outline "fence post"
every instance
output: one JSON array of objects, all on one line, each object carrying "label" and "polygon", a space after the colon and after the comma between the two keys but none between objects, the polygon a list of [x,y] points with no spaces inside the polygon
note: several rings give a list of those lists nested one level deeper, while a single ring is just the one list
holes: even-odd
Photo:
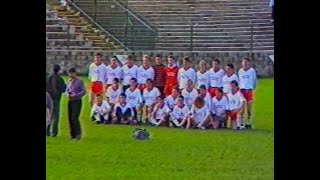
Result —
[{"label": "fence post", "polygon": [[125,32],[124,33],[125,37],[125,41],[124,45],[127,46],[128,40],[128,17],[129,19],[128,12],[128,0],[125,0]]},{"label": "fence post", "polygon": [[194,22],[190,21],[190,51],[193,52],[193,30],[194,32],[193,27],[193,23]]},{"label": "fence post", "polygon": [[253,24],[251,20],[249,20],[250,26],[250,31],[251,35],[250,40],[250,51],[251,59],[253,59],[253,28],[254,28]]},{"label": "fence post", "polygon": [[70,36],[71,38],[70,29],[70,23],[68,23],[67,26],[67,49],[69,53],[68,52],[69,56],[68,54],[68,58],[69,60],[71,55],[70,46]]},{"label": "fence post", "polygon": [[96,23],[97,13],[97,0],[94,0],[94,15],[93,19]]}]

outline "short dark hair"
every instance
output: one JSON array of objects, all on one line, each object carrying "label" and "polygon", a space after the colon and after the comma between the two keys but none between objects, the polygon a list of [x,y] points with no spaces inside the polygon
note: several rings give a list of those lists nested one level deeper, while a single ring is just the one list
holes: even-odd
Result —
[{"label": "short dark hair", "polygon": [[153,80],[149,78],[149,79],[146,80],[146,82],[150,82],[153,83]]},{"label": "short dark hair", "polygon": [[199,89],[202,89],[206,90],[206,86],[204,85],[200,85]]},{"label": "short dark hair", "polygon": [[133,59],[133,55],[130,54],[128,55],[127,56],[128,59]]},{"label": "short dark hair", "polygon": [[76,73],[76,69],[74,67],[70,67],[72,68],[69,68],[68,72],[71,73]]},{"label": "short dark hair", "polygon": [[214,59],[213,62],[218,62],[216,63],[220,64],[220,60],[218,59]]},{"label": "short dark hair", "polygon": [[96,97],[102,97],[102,95],[101,94],[97,94]]},{"label": "short dark hair", "polygon": [[184,100],[184,96],[182,95],[181,95],[177,98],[180,98]]},{"label": "short dark hair", "polygon": [[184,56],[186,57],[183,57],[183,61],[184,60],[188,62],[191,62],[190,58],[188,56]]},{"label": "short dark hair", "polygon": [[102,54],[100,53],[96,53],[95,56],[103,57],[102,56]]},{"label": "short dark hair", "polygon": [[217,91],[221,93],[223,93],[223,88],[218,88]]},{"label": "short dark hair", "polygon": [[137,82],[137,79],[133,77],[134,78],[129,79],[134,81]]},{"label": "short dark hair", "polygon": [[117,56],[113,56],[110,58],[113,58],[117,60],[118,60]]},{"label": "short dark hair", "polygon": [[121,81],[117,78],[115,78],[112,80],[116,83],[119,83]]},{"label": "short dark hair", "polygon": [[174,86],[173,89],[177,90],[179,93],[180,90],[178,86]]},{"label": "short dark hair", "polygon": [[230,63],[225,66],[232,68],[230,69],[234,69],[234,65],[231,63]]},{"label": "short dark hair", "polygon": [[126,98],[126,94],[125,93],[121,93],[119,96],[119,97],[123,97]]},{"label": "short dark hair", "polygon": [[58,64],[54,64],[53,69],[54,73],[58,73],[60,70],[61,69],[59,65]]},{"label": "short dark hair", "polygon": [[238,87],[238,82],[234,80],[229,83],[232,84],[233,84]]},{"label": "short dark hair", "polygon": [[161,58],[163,57],[159,54],[157,54],[156,57]]},{"label": "short dark hair", "polygon": [[244,61],[244,60],[250,62],[252,61],[248,58],[246,57],[241,60]]},{"label": "short dark hair", "polygon": [[175,57],[171,55],[167,57],[170,58],[171,58],[175,60]]},{"label": "short dark hair", "polygon": [[163,100],[164,98],[164,96],[162,95],[158,96],[157,99],[159,99]]}]

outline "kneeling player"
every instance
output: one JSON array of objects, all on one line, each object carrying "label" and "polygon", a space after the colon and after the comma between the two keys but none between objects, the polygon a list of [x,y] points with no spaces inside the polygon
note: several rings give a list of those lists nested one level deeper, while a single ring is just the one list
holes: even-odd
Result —
[{"label": "kneeling player", "polygon": [[206,129],[207,126],[211,124],[210,119],[210,115],[211,115],[209,110],[205,104],[204,100],[203,98],[198,96],[195,100],[194,103],[191,108],[190,115],[187,122],[187,127],[185,128],[189,129],[192,125],[193,128]]},{"label": "kneeling player", "polygon": [[[146,82],[146,87],[143,92],[144,107],[143,105],[142,110],[142,111],[147,113],[146,114],[147,119],[151,117],[152,115],[154,105],[157,103],[157,97],[161,95],[159,89],[155,87],[154,88],[153,81],[151,79],[147,79]],[[147,121],[143,122],[146,123],[147,123]]]},{"label": "kneeling player", "polygon": [[118,78],[114,78],[113,82],[112,80],[112,84],[111,86],[107,88],[106,94],[107,100],[110,105],[112,110],[113,110],[115,104],[118,102],[119,96],[122,92],[122,90],[119,86],[119,82],[120,82]]},{"label": "kneeling player", "polygon": [[150,118],[149,118],[151,123],[157,126],[161,125],[162,124],[166,126],[168,126],[168,123],[170,111],[169,107],[164,103],[164,97],[162,96],[158,96],[157,99],[157,104],[154,106],[152,114]]},{"label": "kneeling player", "polygon": [[212,104],[211,102],[212,108],[212,112],[215,112],[213,124],[213,128],[216,129],[219,127],[226,127],[226,120],[227,116],[226,111],[228,102],[227,97],[223,95],[223,89],[218,87],[215,93],[216,96],[212,98]]},{"label": "kneeling player", "polygon": [[171,126],[180,128],[186,125],[190,110],[184,102],[184,98],[183,96],[179,96],[177,99],[177,105],[175,105],[171,114]]},{"label": "kneeling player", "polygon": [[112,123],[115,124],[133,124],[135,123],[133,119],[133,112],[131,107],[129,103],[126,102],[126,96],[123,92],[119,97],[119,102],[116,104],[115,105],[112,115],[113,116]]},{"label": "kneeling player", "polygon": [[91,110],[91,116],[90,114],[91,119],[97,123],[97,124],[104,123],[109,123],[109,114],[111,111],[111,107],[107,101],[103,100],[101,95],[99,94],[97,94],[96,97],[96,102],[93,106]]},{"label": "kneeling player", "polygon": [[141,93],[140,89],[137,88],[137,79],[135,78],[131,78],[130,83],[130,87],[126,89],[125,93],[127,97],[127,102],[129,103],[133,110],[134,114],[134,119],[138,121],[136,122],[139,124],[141,124],[141,115],[142,113],[141,108],[142,100]]},{"label": "kneeling player", "polygon": [[177,87],[175,87],[172,89],[172,93],[168,96],[165,99],[165,103],[170,109],[172,111],[177,102],[178,97],[180,96],[179,92],[179,88]]}]

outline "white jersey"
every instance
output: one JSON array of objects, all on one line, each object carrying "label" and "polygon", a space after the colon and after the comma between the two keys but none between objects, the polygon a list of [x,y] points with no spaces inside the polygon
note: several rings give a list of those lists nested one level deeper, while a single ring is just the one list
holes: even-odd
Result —
[{"label": "white jersey", "polygon": [[105,115],[106,112],[111,110],[111,107],[107,101],[103,100],[101,105],[100,106],[96,103],[92,106],[91,113],[91,117],[92,117],[94,113],[98,113],[100,115]]},{"label": "white jersey", "polygon": [[146,88],[144,89],[143,94],[143,98],[146,106],[150,106],[156,103],[157,99],[157,97],[161,95],[161,94],[158,88],[154,87],[153,88],[151,91],[146,90],[148,89]]},{"label": "white jersey", "polygon": [[187,84],[187,82],[190,78],[195,85],[196,79],[196,73],[194,69],[190,67],[186,71],[185,68],[181,68],[178,70],[177,79],[179,84],[179,88],[181,89],[185,89]]},{"label": "white jersey", "polygon": [[206,73],[202,73],[199,71],[195,74],[197,74],[197,81],[196,79],[197,83],[196,88],[199,89],[201,85],[205,85],[206,89],[208,89],[210,84],[210,75],[208,71],[204,72]]},{"label": "white jersey", "polygon": [[168,106],[167,107],[164,103],[164,106],[162,108],[158,108],[155,113],[155,118],[156,120],[160,120],[162,118],[167,115],[169,115],[170,111],[171,111]]},{"label": "white jersey", "polygon": [[210,81],[210,87],[216,88],[220,88],[224,86],[223,85],[222,79],[225,74],[225,72],[221,67],[216,73],[212,67],[209,71]]},{"label": "white jersey", "polygon": [[130,81],[132,78],[136,78],[137,79],[138,70],[138,66],[134,65],[130,68],[129,69],[128,65],[124,65],[122,68],[123,74],[123,79],[122,84],[128,86],[126,85],[130,85]]},{"label": "white jersey", "polygon": [[201,107],[203,108],[198,108],[194,105],[192,105],[190,113],[193,117],[193,119],[199,123],[200,123],[205,120],[206,117],[210,115],[210,113],[209,108],[208,110],[206,106]]},{"label": "white jersey", "polygon": [[172,95],[167,96],[164,100],[166,105],[171,109],[173,109],[177,102],[178,96],[174,99]]},{"label": "white jersey", "polygon": [[228,102],[228,110],[233,111],[231,110],[239,109],[245,102],[246,101],[242,94],[240,90],[239,90],[234,94],[231,92],[227,94]]},{"label": "white jersey", "polygon": [[116,104],[118,101],[118,99],[120,95],[122,92],[121,88],[119,88],[116,90],[115,91],[111,85],[110,88],[109,86],[106,93],[106,97],[110,98],[109,99],[109,103],[112,104]]},{"label": "white jersey", "polygon": [[234,80],[238,82],[239,82],[238,76],[235,74],[230,75],[232,76],[228,76],[227,74],[225,75],[224,75],[222,79],[223,83],[223,91],[224,93],[228,93],[231,92],[231,87],[230,82]]},{"label": "white jersey", "polygon": [[221,116],[226,115],[226,111],[228,108],[228,101],[226,96],[221,96],[223,97],[219,100],[218,101],[217,96],[216,96],[212,98],[212,107],[211,111],[217,116]]},{"label": "white jersey", "polygon": [[135,107],[143,102],[142,101],[141,93],[140,89],[136,88],[135,89],[134,91],[130,91],[132,90],[129,88],[127,89],[126,89],[125,93],[127,98],[126,98],[128,103],[132,106],[130,107]]},{"label": "white jersey", "polygon": [[89,67],[89,73],[88,77],[92,83],[93,82],[99,81],[105,83],[105,81],[107,74],[107,68],[105,64],[103,63],[101,63],[101,64],[97,66],[96,63],[92,63]]},{"label": "white jersey", "polygon": [[197,97],[198,96],[198,92],[195,88],[190,92],[185,89],[182,90],[181,95],[183,96],[185,100],[185,104],[190,108],[192,105],[194,101]]},{"label": "white jersey", "polygon": [[188,116],[190,112],[189,108],[185,105],[183,107],[179,107],[177,104],[173,109],[172,113],[171,115],[173,120],[182,119],[188,118],[186,117]]},{"label": "white jersey", "polygon": [[206,107],[210,110],[211,108],[211,101],[212,99],[210,93],[207,92],[205,97],[203,98],[205,102]]},{"label": "white jersey", "polygon": [[131,114],[133,117],[132,108],[129,103],[127,103],[123,106],[120,105],[120,103],[116,103],[114,109],[115,112],[118,107],[120,108],[122,113],[124,113],[129,109],[131,112]]},{"label": "white jersey", "polygon": [[138,73],[137,78],[138,84],[145,84],[147,79],[155,80],[154,79],[155,73],[154,68],[150,66],[148,69],[144,69],[143,66],[140,66],[138,70]]},{"label": "white jersey", "polygon": [[255,69],[253,69],[252,67],[245,71],[242,67],[238,72],[239,80],[239,88],[242,89],[251,90],[255,89],[257,81],[257,77]]},{"label": "white jersey", "polygon": [[123,75],[122,68],[118,66],[115,67],[117,68],[112,68],[110,64],[108,67],[107,65],[107,73],[106,80],[106,84],[110,84],[108,85],[112,84],[114,79],[117,78],[119,79],[119,82],[122,78],[123,80]]}]

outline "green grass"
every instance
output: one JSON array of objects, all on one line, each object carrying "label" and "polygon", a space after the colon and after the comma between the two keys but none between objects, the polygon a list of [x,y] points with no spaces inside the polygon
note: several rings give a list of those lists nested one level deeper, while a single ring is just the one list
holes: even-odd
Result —
[{"label": "green grass", "polygon": [[191,179],[244,180],[274,180],[274,81],[270,79],[260,79],[255,98],[255,129],[246,131],[219,130],[215,131],[211,130],[206,131],[163,128],[147,127],[152,136],[150,141],[139,141],[131,139],[131,133],[135,126],[96,125],[91,123],[88,117],[89,113],[89,108],[87,96],[85,96],[81,116],[81,121],[84,138],[79,142],[69,141],[69,132],[67,120],[67,102],[63,96],[61,107],[60,136],[53,138],[47,138],[46,147],[46,160],[47,180],[56,180],[115,179]]}]

